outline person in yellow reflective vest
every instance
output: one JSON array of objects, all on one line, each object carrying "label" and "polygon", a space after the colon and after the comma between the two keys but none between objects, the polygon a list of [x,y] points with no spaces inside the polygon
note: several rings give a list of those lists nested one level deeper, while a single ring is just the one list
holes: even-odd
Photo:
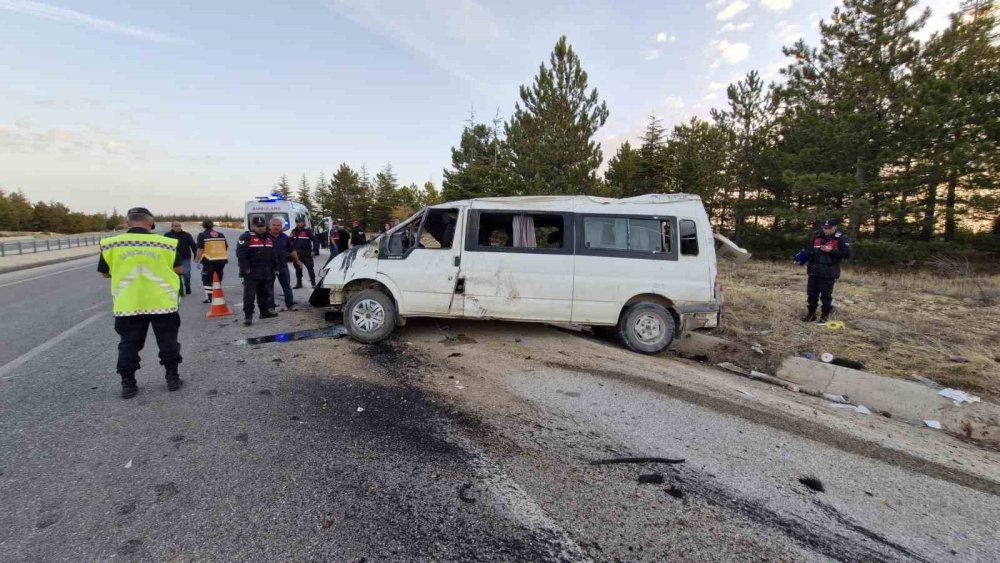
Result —
[{"label": "person in yellow reflective vest", "polygon": [[113,299],[114,327],[119,336],[117,369],[122,381],[122,399],[131,399],[138,391],[135,374],[140,367],[140,352],[144,345],[149,327],[152,326],[159,350],[160,363],[164,366],[168,391],[179,390],[183,383],[179,376],[178,367],[182,360],[178,338],[180,323],[178,309],[180,278],[176,275],[183,272],[183,262],[177,252],[177,240],[151,233],[155,226],[154,219],[148,208],[136,207],[127,212],[128,232],[101,240],[101,255],[97,271],[110,280]]}]

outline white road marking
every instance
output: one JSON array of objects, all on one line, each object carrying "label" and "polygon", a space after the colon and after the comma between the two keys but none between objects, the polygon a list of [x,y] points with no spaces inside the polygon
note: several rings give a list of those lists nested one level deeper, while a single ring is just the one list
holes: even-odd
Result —
[{"label": "white road marking", "polygon": [[[51,276],[59,274],[83,269],[88,268],[93,266],[90,265],[86,265],[70,269],[53,272],[16,281],[0,285],[0,289],[10,286]],[[96,267],[95,270],[96,273]]]},{"label": "white road marking", "polygon": [[16,358],[1,367],[0,368],[0,376],[5,380],[9,380],[13,378],[7,376],[24,364],[50,349],[61,342],[100,318],[106,314],[103,311],[90,317]]}]

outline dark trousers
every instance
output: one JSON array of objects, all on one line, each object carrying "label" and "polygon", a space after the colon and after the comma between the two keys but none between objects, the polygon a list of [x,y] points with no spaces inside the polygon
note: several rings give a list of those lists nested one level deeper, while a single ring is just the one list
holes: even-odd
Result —
[{"label": "dark trousers", "polygon": [[[284,300],[287,307],[290,307],[293,303],[294,297],[290,281],[290,275],[287,266],[280,266],[278,272],[277,281],[282,289]],[[276,296],[272,284],[271,295],[271,308],[276,308],[275,302]]]},{"label": "dark trousers", "polygon": [[140,369],[140,358],[139,353],[144,347],[149,326],[152,326],[159,350],[160,365],[175,369],[182,360],[179,343],[177,339],[180,325],[179,313],[153,314],[115,317],[114,327],[119,336],[117,371],[123,377],[134,377],[134,373]]},{"label": "dark trousers", "polygon": [[273,298],[273,277],[266,279],[254,279],[245,277],[243,280],[243,310],[246,318],[252,318],[254,311],[254,303],[255,297],[262,313],[271,310],[271,306]]},{"label": "dark trousers", "polygon": [[817,302],[821,300],[822,304],[822,312],[829,313],[832,309],[833,291],[836,279],[813,276],[808,276],[807,291],[808,307],[810,311],[815,311],[817,307]]},{"label": "dark trousers", "polygon": [[[307,256],[300,256],[300,260],[308,272],[311,284],[315,285],[315,280],[314,263],[312,254],[308,254]],[[301,285],[303,277],[303,268],[295,264],[296,280],[296,285]]]},{"label": "dark trousers", "polygon": [[220,284],[221,284],[223,277],[223,271],[226,264],[217,264],[213,261],[203,260],[202,263],[203,267],[201,276],[204,289],[206,293],[206,298],[211,299],[212,295],[213,275],[218,272]]}]

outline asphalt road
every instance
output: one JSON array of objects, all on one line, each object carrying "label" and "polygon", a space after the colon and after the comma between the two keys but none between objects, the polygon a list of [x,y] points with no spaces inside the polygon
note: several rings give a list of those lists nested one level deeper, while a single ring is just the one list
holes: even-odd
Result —
[{"label": "asphalt road", "polygon": [[[458,337],[453,330],[432,321],[412,323],[393,343],[371,347],[333,338],[257,345],[238,344],[239,339],[327,326],[321,313],[308,307],[245,328],[240,322],[241,291],[233,262],[223,283],[235,316],[207,320],[198,289],[182,302],[182,391],[167,393],[150,334],[136,400],[120,400],[108,284],[89,259],[0,276],[0,495],[0,561],[90,560],[447,560],[663,560],[667,559],[860,560],[996,560],[1000,549],[994,533],[1000,508],[995,494],[929,478],[875,459],[845,453],[797,434],[721,413],[693,399],[681,400],[598,373],[577,373],[557,363],[533,364],[520,354],[515,360]],[[673,454],[688,458],[686,464],[591,467],[579,460],[643,453]],[[524,328],[527,340],[554,342],[544,353],[569,355],[594,346],[543,327]],[[791,467],[838,478],[821,498],[790,478]],[[664,473],[666,485],[637,485],[639,473]],[[482,333],[499,349],[514,341],[498,333]],[[599,351],[613,365],[620,351]],[[298,290],[297,299],[305,304],[309,290]]]}]

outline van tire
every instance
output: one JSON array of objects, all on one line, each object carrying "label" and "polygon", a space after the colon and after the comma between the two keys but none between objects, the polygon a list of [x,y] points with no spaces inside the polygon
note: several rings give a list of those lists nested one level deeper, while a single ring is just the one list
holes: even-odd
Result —
[{"label": "van tire", "polygon": [[631,306],[622,313],[618,328],[618,333],[623,343],[631,350],[646,354],[656,354],[664,351],[671,345],[676,329],[676,323],[671,313],[662,305],[651,302],[640,302]]},{"label": "van tire", "polygon": [[367,289],[351,295],[347,301],[343,314],[344,324],[350,337],[362,343],[369,344],[381,341],[389,337],[396,327],[396,307],[392,298],[382,291],[375,289]]}]

